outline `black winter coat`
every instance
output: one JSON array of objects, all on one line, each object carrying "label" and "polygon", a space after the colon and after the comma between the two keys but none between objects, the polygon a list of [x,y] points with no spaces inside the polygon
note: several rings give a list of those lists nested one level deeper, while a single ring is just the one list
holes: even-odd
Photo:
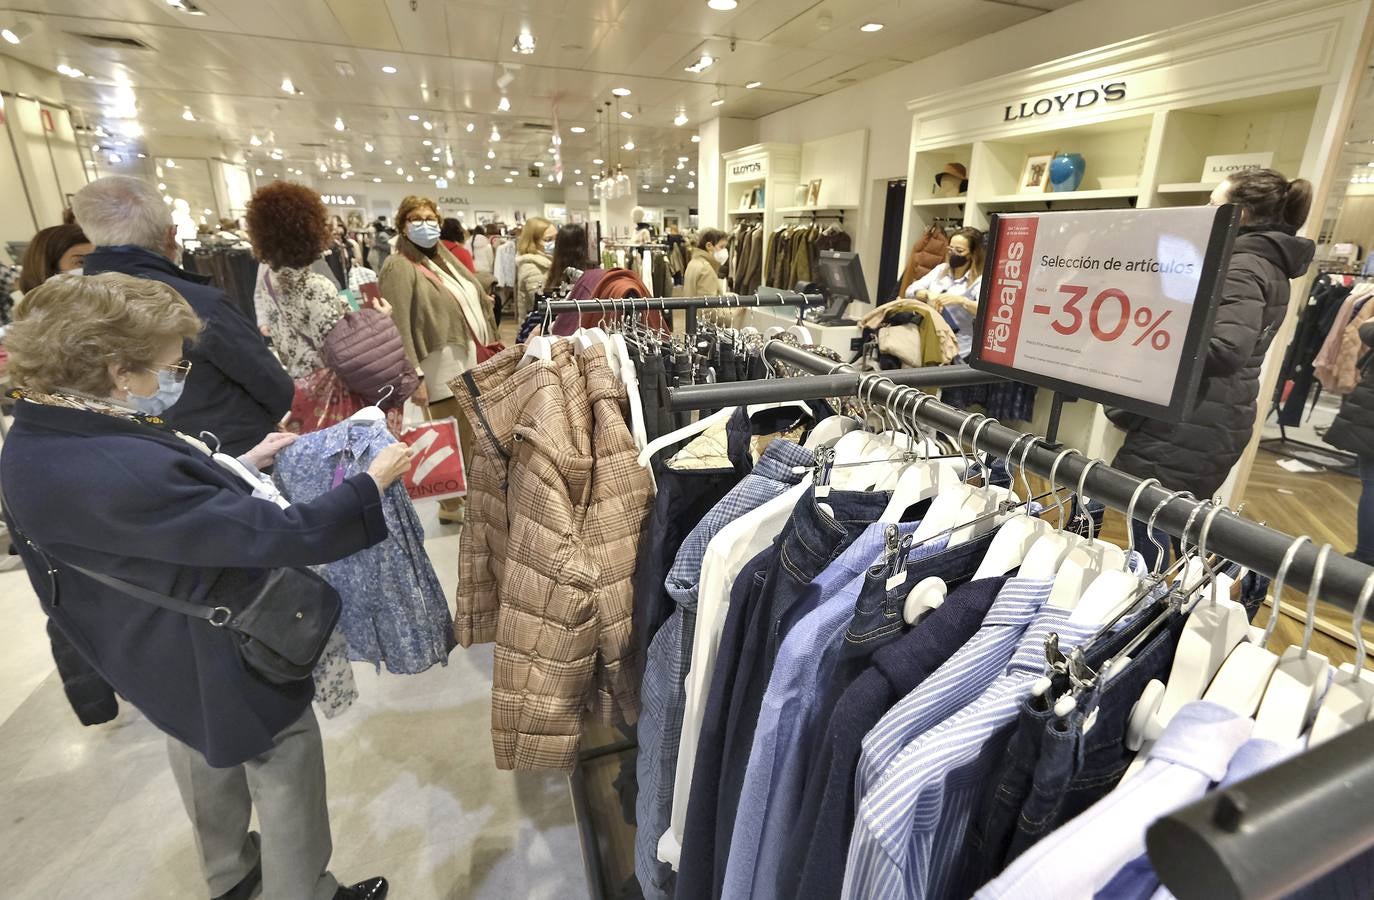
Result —
[{"label": "black winter coat", "polygon": [[1302,274],[1312,261],[1316,249],[1312,241],[1295,236],[1285,225],[1243,226],[1234,246],[1209,342],[1196,405],[1186,421],[1173,423],[1141,418],[1133,422],[1113,465],[1142,479],[1156,477],[1169,490],[1189,490],[1199,498],[1210,498],[1218,491],[1247,446],[1255,426],[1260,369],[1266,353],[1286,313],[1290,297],[1290,280]]},{"label": "black winter coat", "polygon": [[[1374,457],[1374,357],[1366,356],[1362,369],[1360,380],[1352,391],[1344,397],[1339,412],[1324,437],[1326,441],[1336,447],[1356,454],[1361,457]],[[1374,347],[1374,321],[1367,321],[1359,327],[1360,340],[1368,347]]]},{"label": "black winter coat", "polygon": [[80,654],[50,618],[46,625],[55,664],[69,702],[81,723],[87,726],[102,724],[112,720],[118,715],[118,702],[114,691]]},{"label": "black winter coat", "polygon": [[[235,606],[237,598],[253,596],[269,568],[329,563],[384,540],[387,530],[376,482],[363,472],[311,501],[283,509],[251,495],[247,486],[180,437],[153,425],[83,410],[19,402],[0,462],[0,480],[16,546],[45,613],[96,672],[159,729],[204,754],[211,766],[233,767],[269,749],[276,734],[303,714],[313,697],[312,680],[274,686],[247,668],[239,657],[232,634],[205,621],[156,607],[73,571],[67,563],[100,572],[192,603]],[[50,577],[43,559],[21,536],[46,551],[56,572]]]},{"label": "black winter coat", "polygon": [[139,247],[99,247],[85,258],[82,271],[87,275],[115,272],[164,282],[183,296],[206,325],[199,339],[186,347],[186,358],[194,364],[180,399],[165,416],[174,428],[196,437],[203,429],[217,436],[225,453],[236,457],[259,443],[290,409],[294,393],[293,381],[267,346],[255,323],[249,321],[223,292],[209,283],[209,278],[184,271],[164,257]]}]

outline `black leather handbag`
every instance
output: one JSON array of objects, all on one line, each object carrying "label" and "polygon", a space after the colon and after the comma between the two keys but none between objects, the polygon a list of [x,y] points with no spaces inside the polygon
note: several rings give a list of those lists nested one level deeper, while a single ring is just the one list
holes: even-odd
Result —
[{"label": "black leather handbag", "polygon": [[[272,684],[288,684],[310,678],[339,619],[342,603],[339,593],[325,580],[306,568],[279,568],[270,570],[267,579],[251,592],[213,606],[196,604],[171,597],[106,574],[63,562],[68,568],[131,597],[179,614],[207,621],[212,627],[226,629],[234,635],[238,652],[245,665]],[[47,553],[23,535],[8,508],[4,512],[15,535],[43,558],[50,578],[52,604],[58,604],[57,574]]]}]

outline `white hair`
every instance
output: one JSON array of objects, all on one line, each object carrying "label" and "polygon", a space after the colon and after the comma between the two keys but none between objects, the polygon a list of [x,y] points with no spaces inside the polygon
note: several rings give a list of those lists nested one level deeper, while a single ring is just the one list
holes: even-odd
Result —
[{"label": "white hair", "polygon": [[72,209],[77,222],[89,240],[97,246],[133,245],[163,254],[167,248],[167,232],[172,223],[170,210],[158,190],[146,181],[128,176],[113,175],[100,178],[82,187],[72,198]]}]

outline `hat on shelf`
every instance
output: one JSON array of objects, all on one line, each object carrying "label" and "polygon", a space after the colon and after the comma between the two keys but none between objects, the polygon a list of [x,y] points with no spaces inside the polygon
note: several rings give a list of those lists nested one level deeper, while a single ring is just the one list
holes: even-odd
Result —
[{"label": "hat on shelf", "polygon": [[962,164],[957,162],[951,162],[945,166],[943,170],[935,175],[935,185],[932,194],[936,196],[957,196],[966,193],[968,186],[968,176],[966,167]]}]

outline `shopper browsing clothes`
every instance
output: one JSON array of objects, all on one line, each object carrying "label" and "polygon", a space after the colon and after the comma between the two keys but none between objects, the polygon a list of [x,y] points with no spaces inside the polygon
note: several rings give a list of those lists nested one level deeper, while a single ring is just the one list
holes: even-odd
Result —
[{"label": "shopper browsing clothes", "polygon": [[227,455],[239,455],[260,442],[290,409],[294,393],[293,381],[270,351],[254,323],[245,318],[223,292],[209,284],[209,278],[184,271],[175,262],[180,253],[171,214],[156,187],[139,179],[123,176],[106,176],[84,186],[73,197],[72,206],[79,224],[96,248],[84,259],[83,270],[88,276],[113,271],[166,283],[186,300],[204,324],[196,341],[187,345],[184,355],[193,365],[179,403],[167,418],[179,430],[198,437],[202,431],[212,432]]},{"label": "shopper browsing clothes", "polygon": [[550,272],[557,230],[549,221],[541,217],[530,217],[522,226],[517,242],[516,273],[516,303],[517,321],[523,322],[533,307],[536,295],[544,288]]},{"label": "shopper browsing clothes", "polygon": [[[156,605],[96,576],[110,578],[182,602],[235,608],[262,587],[272,569],[329,563],[378,543],[387,536],[381,495],[409,466],[410,450],[398,442],[381,451],[371,467],[312,501],[283,508],[254,496],[246,483],[212,458],[205,445],[165,424],[196,365],[183,359],[183,344],[203,334],[203,323],[189,303],[164,282],[112,273],[93,277],[59,276],[30,292],[9,332],[10,371],[20,397],[0,465],[8,523],[20,539],[20,554],[45,612],[114,688],[167,735],[172,769],[193,826],[210,897],[249,897],[260,879],[264,897],[279,900],[379,900],[388,893],[385,878],[342,888],[328,869],[331,846],[321,739],[312,706],[312,679],[275,684],[258,675],[241,656],[235,631]],[[295,437],[274,433],[240,457],[261,469]],[[256,807],[262,834],[249,832],[250,815]]]},{"label": "shopper browsing clothes", "polygon": [[974,318],[976,314],[985,258],[985,242],[983,231],[967,227],[958,230],[950,237],[945,261],[908,287],[905,296],[926,302],[940,312],[954,329],[960,359],[966,359],[972,348]]},{"label": "shopper browsing clothes", "polygon": [[[439,211],[434,201],[410,195],[401,201],[395,220],[403,227],[397,238],[397,252],[387,259],[379,275],[379,292],[391,302],[408,359],[423,379],[412,400],[428,409],[432,418],[456,417],[465,465],[469,460],[476,441],[466,417],[461,414],[448,383],[476,364],[476,344],[493,344],[497,335],[490,297],[483,292],[477,278],[441,244]],[[463,500],[441,500],[440,520],[451,523],[462,522]]]},{"label": "shopper browsing clothes", "polygon": [[721,292],[720,271],[728,259],[728,240],[725,232],[715,228],[706,228],[698,236],[697,246],[693,248],[684,273],[684,297],[718,296]]},{"label": "shopper browsing clothes", "polygon": [[[1211,498],[1220,488],[1250,441],[1255,423],[1260,371],[1266,352],[1288,309],[1291,280],[1304,273],[1314,257],[1314,242],[1295,235],[1309,215],[1312,185],[1304,179],[1290,181],[1272,169],[1258,169],[1231,175],[1212,192],[1211,205],[1234,203],[1240,208],[1240,226],[1222,288],[1195,406],[1186,421],[1171,424],[1120,411],[1108,411],[1109,418],[1128,434],[1112,465],[1141,478],[1155,477],[1173,490],[1188,490],[1201,499]],[[1149,558],[1157,555],[1144,524],[1136,520],[1136,546]]]}]

